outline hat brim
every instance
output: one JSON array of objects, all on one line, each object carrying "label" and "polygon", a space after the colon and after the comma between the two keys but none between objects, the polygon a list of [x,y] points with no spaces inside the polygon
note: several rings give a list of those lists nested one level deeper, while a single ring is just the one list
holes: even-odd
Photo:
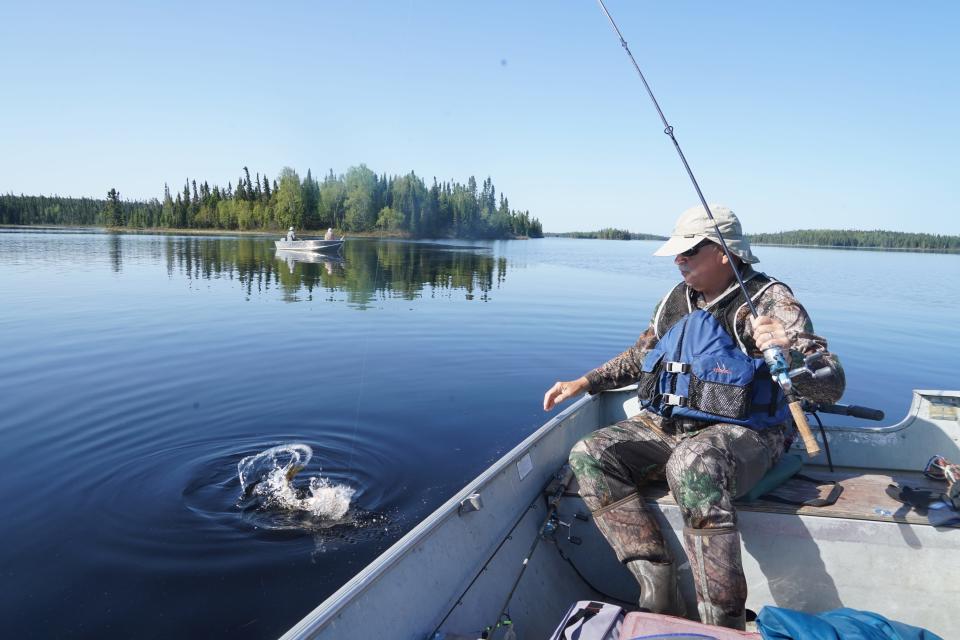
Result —
[{"label": "hat brim", "polygon": [[704,235],[696,235],[691,237],[681,236],[675,236],[670,238],[652,254],[655,256],[675,256],[688,250],[699,244],[703,240],[708,238]]}]

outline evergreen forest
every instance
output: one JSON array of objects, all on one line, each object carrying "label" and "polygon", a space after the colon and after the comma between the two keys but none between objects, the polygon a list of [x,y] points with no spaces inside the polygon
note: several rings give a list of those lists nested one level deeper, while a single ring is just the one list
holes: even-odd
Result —
[{"label": "evergreen forest", "polygon": [[795,230],[772,233],[748,234],[748,239],[755,244],[840,248],[881,249],[941,252],[960,252],[960,236],[886,231],[881,230]]},{"label": "evergreen forest", "polygon": [[[747,234],[751,243],[761,245],[802,246],[809,247],[919,251],[947,253],[960,252],[960,236],[875,230],[839,230],[822,229],[818,230],[800,230],[771,233]],[[666,237],[643,233],[636,233],[614,228],[605,228],[598,231],[558,233],[544,233],[549,237],[562,237],[596,239],[632,240],[666,240]]]},{"label": "evergreen forest", "polygon": [[497,193],[489,176],[480,186],[472,175],[466,185],[453,181],[438,182],[435,177],[430,187],[413,172],[403,176],[378,175],[362,163],[339,176],[330,171],[322,180],[315,179],[309,169],[302,180],[295,170],[285,167],[274,180],[258,173],[253,177],[245,166],[235,185],[231,182],[224,188],[190,178],[175,195],[166,184],[162,200],[124,201],[116,189],[110,189],[105,200],[51,196],[0,195],[0,225],[100,225],[115,228],[154,229],[206,229],[279,231],[291,226],[298,230],[321,230],[332,227],[344,232],[387,232],[414,237],[500,238],[542,237],[542,224],[528,212],[511,209],[506,195]]},{"label": "evergreen forest", "polygon": [[560,233],[546,233],[545,235],[553,237],[565,237],[581,239],[602,239],[625,240],[667,240],[665,236],[642,233],[636,233],[621,229],[611,228],[604,228],[597,231],[580,231]]}]

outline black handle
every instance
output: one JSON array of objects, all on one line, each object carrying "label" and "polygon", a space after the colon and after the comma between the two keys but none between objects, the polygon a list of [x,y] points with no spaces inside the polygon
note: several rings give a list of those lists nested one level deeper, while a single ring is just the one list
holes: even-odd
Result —
[{"label": "black handle", "polygon": [[879,421],[883,420],[885,416],[884,412],[881,410],[855,405],[829,404],[827,405],[819,405],[817,409],[820,412],[843,415],[847,415],[858,418]]}]

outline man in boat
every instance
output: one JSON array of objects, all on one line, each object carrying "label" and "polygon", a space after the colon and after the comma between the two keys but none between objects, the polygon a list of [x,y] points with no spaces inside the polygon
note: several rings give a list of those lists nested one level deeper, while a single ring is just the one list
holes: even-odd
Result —
[{"label": "man in boat", "polygon": [[288,232],[286,236],[286,240],[289,241],[295,241],[296,239],[295,233],[294,231],[294,227],[291,226],[288,230]]},{"label": "man in boat", "polygon": [[[657,305],[652,320],[633,347],[578,379],[556,382],[544,395],[544,409],[585,392],[592,394],[637,382],[643,410],[632,418],[596,431],[573,446],[569,460],[578,480],[580,492],[601,532],[640,584],[640,609],[683,616],[685,612],[677,587],[675,562],[653,517],[639,492],[647,481],[664,475],[684,519],[684,542],[694,579],[701,622],[743,629],[747,589],[742,567],[734,499],[747,493],[779,459],[793,435],[793,425],[782,393],[771,380],[761,351],[777,345],[793,364],[802,364],[803,358],[818,353],[835,374],[824,379],[800,376],[793,383],[800,396],[828,404],[840,399],[845,383],[839,360],[827,351],[827,340],[815,334],[809,316],[786,285],[753,269],[756,259],[733,211],[715,204],[710,208],[760,316],[753,320],[713,225],[700,205],[681,214],[669,240],[653,254],[673,257],[683,279]],[[686,375],[690,386],[686,397],[676,395],[676,381]]]},{"label": "man in boat", "polygon": [[333,228],[329,227],[325,234],[324,239],[325,240],[327,241],[334,240],[334,235]]}]

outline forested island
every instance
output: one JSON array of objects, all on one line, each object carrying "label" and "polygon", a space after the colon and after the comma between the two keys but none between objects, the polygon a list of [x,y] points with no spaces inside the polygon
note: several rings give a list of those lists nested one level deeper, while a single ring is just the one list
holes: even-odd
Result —
[{"label": "forested island", "polygon": [[748,234],[749,241],[755,244],[833,248],[878,249],[943,252],[960,252],[960,236],[886,231],[882,230],[797,230],[772,233]]},{"label": "forested island", "polygon": [[667,240],[665,236],[642,233],[634,233],[626,230],[613,228],[604,228],[597,231],[580,231],[560,233],[545,233],[544,235],[548,237],[562,237],[584,239],[601,239],[624,240]]},{"label": "forested island", "polygon": [[[960,236],[901,232],[878,230],[800,230],[746,235],[752,244],[809,247],[890,250],[923,251],[946,253],[960,252]],[[625,240],[667,240],[664,236],[642,233],[635,233],[620,229],[606,228],[598,231],[558,233],[544,233],[548,237],[558,237]]]},{"label": "forested island", "polygon": [[321,230],[332,227],[345,232],[386,232],[413,237],[503,238],[542,237],[542,224],[527,211],[512,210],[505,195],[497,193],[489,176],[480,186],[472,175],[464,185],[454,181],[438,183],[435,177],[431,186],[413,172],[403,176],[378,175],[362,164],[336,176],[332,170],[321,180],[314,179],[310,170],[302,180],[294,169],[284,168],[274,181],[257,173],[253,179],[246,166],[234,186],[232,182],[223,188],[190,178],[174,196],[166,184],[162,200],[134,201],[122,200],[117,189],[111,189],[105,200],[54,196],[0,195],[0,225],[101,225],[114,228],[267,231],[284,230],[291,225],[299,230]]}]

